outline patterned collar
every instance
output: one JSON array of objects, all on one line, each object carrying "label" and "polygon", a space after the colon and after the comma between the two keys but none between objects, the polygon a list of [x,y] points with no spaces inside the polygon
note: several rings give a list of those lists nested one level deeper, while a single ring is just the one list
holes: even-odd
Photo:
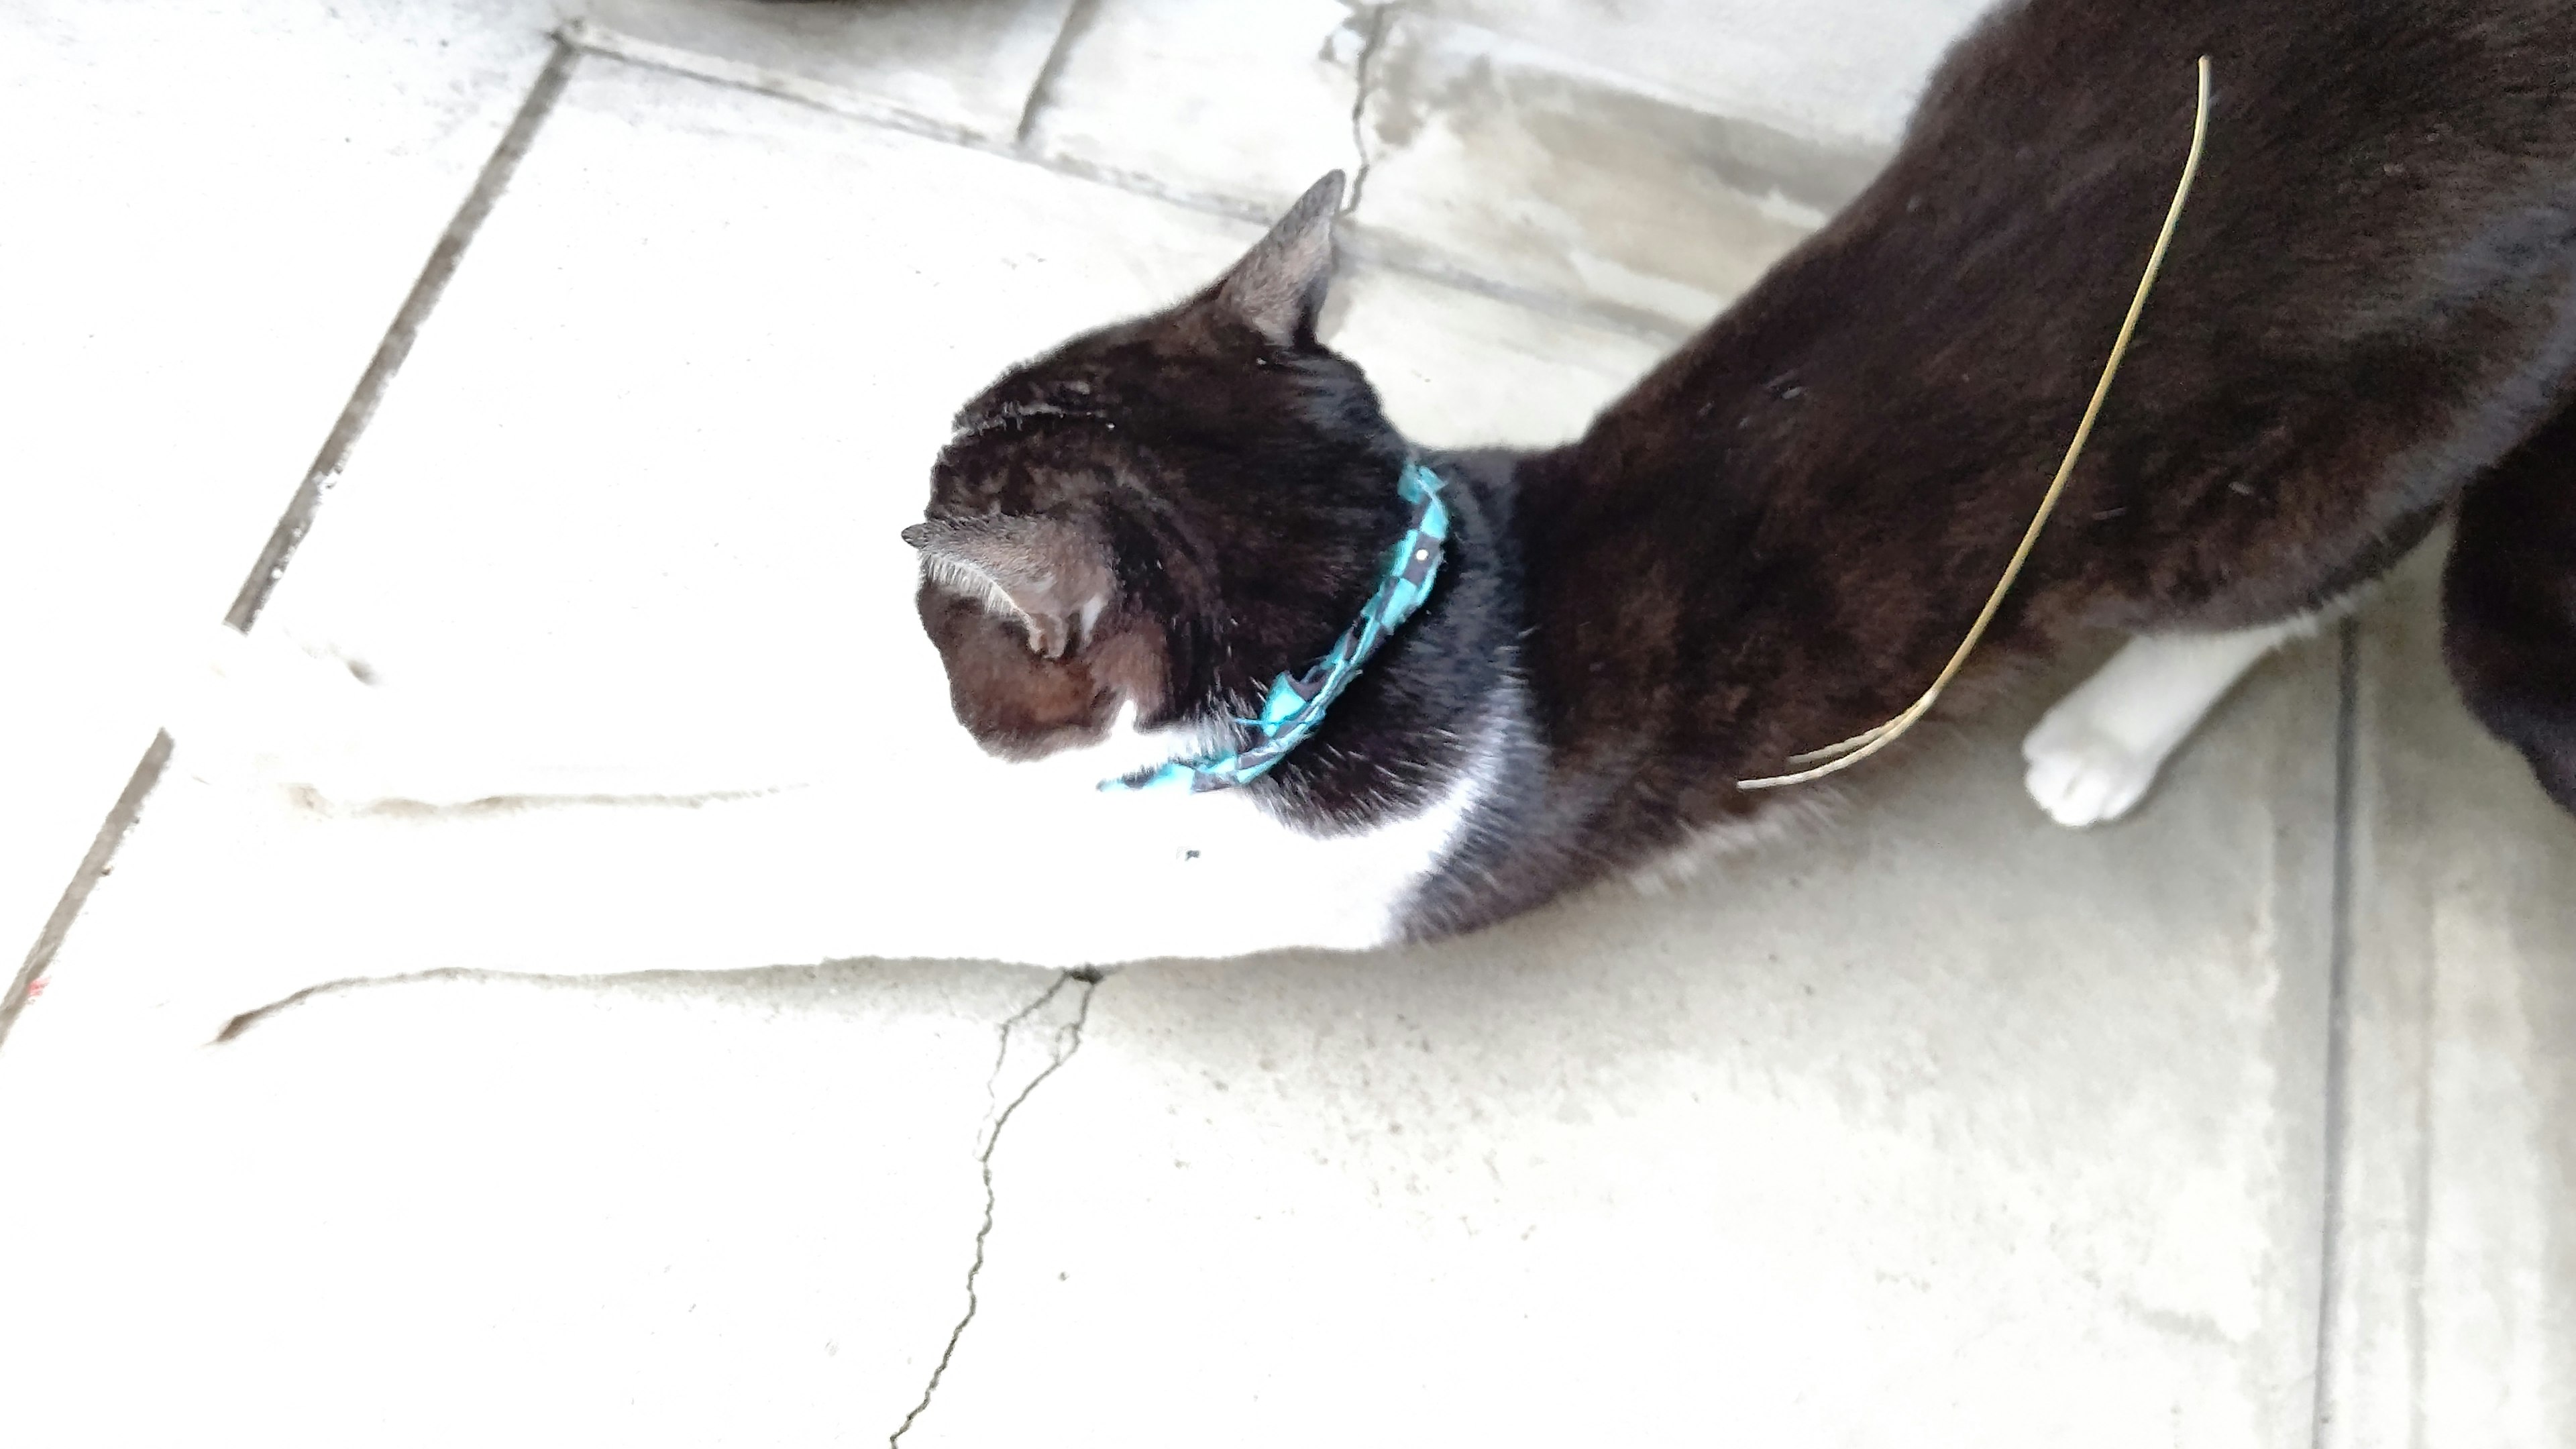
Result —
[{"label": "patterned collar", "polygon": [[1195,794],[1247,784],[1268,772],[1319,727],[1328,708],[1390,635],[1425,601],[1444,557],[1450,516],[1439,495],[1444,483],[1429,467],[1410,459],[1399,477],[1398,496],[1413,507],[1408,527],[1387,561],[1383,580],[1362,609],[1359,619],[1337,639],[1325,656],[1300,676],[1278,675],[1257,718],[1236,720],[1253,738],[1237,751],[1177,761],[1100,783],[1103,791],[1136,790],[1184,784]]}]

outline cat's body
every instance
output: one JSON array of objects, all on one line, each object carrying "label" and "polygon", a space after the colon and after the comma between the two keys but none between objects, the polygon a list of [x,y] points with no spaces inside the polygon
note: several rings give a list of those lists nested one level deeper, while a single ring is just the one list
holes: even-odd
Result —
[{"label": "cat's body", "polygon": [[854,884],[830,954],[1003,955],[1058,964],[1428,937],[1491,923],[1583,884],[1754,834],[1803,797],[1738,786],[1894,715],[1932,680],[1998,577],[2081,413],[2168,200],[2191,131],[2194,58],[2216,65],[2208,156],[2154,296],[2083,463],[1979,661],[1992,671],[2095,628],[2151,635],[2033,736],[2032,790],[2063,820],[2118,814],[2205,705],[2285,630],[2375,576],[2467,494],[2452,564],[2449,639],[2469,700],[2576,809],[2576,6],[2553,0],[2278,5],[2035,0],[1989,19],[1942,66],[1897,157],[1862,196],[1565,448],[1420,456],[1444,478],[1455,521],[1437,588],[1272,774],[1222,795],[1098,793],[1072,752],[1136,725],[1154,761],[1233,741],[1274,677],[1312,664],[1371,594],[1406,518],[1395,485],[1409,455],[1356,368],[1315,342],[1340,181],[1329,177],[1221,282],[1169,311],[1100,331],[1014,370],[966,408],[934,474],[919,612],[946,665],[955,714],[992,754],[1034,762],[1017,797],[957,805],[958,839],[994,864],[962,872],[933,820],[891,877]]},{"label": "cat's body", "polygon": [[[1895,715],[1937,674],[2007,560],[2079,415],[2153,237],[2191,134],[2195,56],[2217,65],[2209,154],[2156,294],[2085,460],[1992,636],[1987,664],[2041,652],[2081,630],[2264,630],[2334,602],[2411,547],[2473,482],[2570,405],[2576,351],[2576,10],[2550,0],[2441,4],[2141,5],[2046,0],[2005,10],[1961,44],[1934,79],[1902,150],[1866,193],[1567,447],[1533,455],[1433,459],[1477,505],[1453,550],[1495,593],[1453,585],[1265,788],[1281,818],[1324,829],[1399,819],[1457,770],[1461,721],[1515,713],[1530,737],[1416,898],[1411,929],[1428,934],[1480,924],[1744,824],[1780,802],[1738,784]],[[1020,715],[1069,731],[1112,696],[1176,717],[1216,713],[1321,648],[1365,590],[1367,562],[1388,546],[1401,443],[1311,334],[1320,190],[1218,288],[1175,311],[1066,345],[975,402],[934,486],[933,518],[995,512],[1055,529],[1051,546],[1112,578],[1093,651],[1130,662],[1097,673],[1014,645],[1020,625],[926,585],[923,611],[949,658],[961,719],[1000,750],[1045,749]],[[2576,632],[2564,579],[2531,581],[2519,621],[2453,610],[2454,639],[2506,632],[2567,670]],[[2576,743],[2565,689],[2522,702],[2516,744]],[[1270,601],[1303,589],[1294,619],[1230,633],[1244,599]],[[2464,532],[2455,575],[2485,576],[2487,533]],[[1000,408],[1026,417],[1007,449],[976,436]],[[1166,566],[1205,583],[1184,597],[1154,579]]]}]

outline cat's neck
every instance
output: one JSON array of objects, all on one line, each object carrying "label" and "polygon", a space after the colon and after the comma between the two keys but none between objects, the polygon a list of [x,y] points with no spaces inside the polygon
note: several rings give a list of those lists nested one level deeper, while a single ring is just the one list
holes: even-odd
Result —
[{"label": "cat's neck", "polygon": [[1365,828],[1415,814],[1453,793],[1466,776],[1493,777],[1503,768],[1494,752],[1522,748],[1517,686],[1521,587],[1512,512],[1513,458],[1503,453],[1430,454],[1423,458],[1442,479],[1451,525],[1437,585],[1427,603],[1397,630],[1333,705],[1320,727],[1257,786],[1270,809],[1299,827],[1324,834]]}]

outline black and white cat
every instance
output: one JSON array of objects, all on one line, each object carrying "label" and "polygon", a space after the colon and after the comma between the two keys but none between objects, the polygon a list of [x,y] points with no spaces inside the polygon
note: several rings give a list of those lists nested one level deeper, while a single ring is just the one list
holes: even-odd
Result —
[{"label": "black and white cat", "polygon": [[[2029,656],[2088,626],[2139,636],[2029,736],[2027,786],[2052,817],[2079,826],[2124,813],[2199,717],[2246,668],[2416,542],[2466,492],[2447,601],[2452,663],[2474,707],[2576,808],[2576,8],[2548,0],[2263,6],[2033,2],[2005,8],[1960,44],[1933,79],[1900,153],[1865,194],[1564,449],[1428,457],[1458,502],[1451,577],[1300,748],[1249,789],[1283,825],[1362,840],[1429,818],[1457,824],[1393,900],[1389,935],[1433,935],[1496,921],[1568,889],[1738,831],[1781,803],[1737,784],[1897,714],[1937,673],[2008,558],[2115,330],[2190,132],[2192,58],[2215,58],[2214,141],[2179,239],[2092,448],[2000,623],[1994,657]],[[1359,609],[1402,522],[1394,484],[1410,453],[1355,368],[1314,341],[1341,178],[1327,177],[1215,287],[1167,312],[1092,333],[1014,371],[966,407],[933,483],[921,614],[946,659],[957,716],[990,751],[1027,758],[1099,738],[1121,712],[1183,741],[1252,713],[1274,674],[1302,666]]]},{"label": "black and white cat", "polygon": [[[2558,0],[2417,0],[2413,3],[2035,0],[2006,6],[1961,42],[1933,78],[1900,151],[1866,192],[1567,446],[1540,452],[1422,452],[1395,431],[1358,368],[1317,341],[1342,178],[1328,175],[1221,279],[1165,311],[1089,333],[1011,371],[960,411],[919,527],[921,621],[944,663],[954,715],[1011,780],[1007,794],[903,819],[907,850],[840,900],[805,904],[814,954],[996,957],[1062,965],[1423,939],[1491,924],[1576,888],[1759,834],[1800,798],[1738,785],[1897,714],[1934,678],[2002,569],[2080,413],[2156,230],[2192,126],[2192,61],[2215,61],[2210,147],[2190,206],[2098,431],[1978,663],[2006,670],[2090,629],[2136,637],[2029,735],[2027,788],[2057,821],[2085,826],[2129,811],[2194,724],[2245,670],[2457,512],[2445,602],[2450,663],[2471,707],[2576,809],[2576,8]],[[1422,514],[1398,489],[1415,460],[1434,474],[1447,528],[1428,594],[1334,695],[1281,730],[1274,681],[1307,671],[1376,607]],[[368,763],[341,794],[413,793]],[[1282,740],[1292,747],[1249,780],[1228,758]],[[1099,788],[1179,761],[1169,788]],[[841,809],[827,789],[779,811]]]}]

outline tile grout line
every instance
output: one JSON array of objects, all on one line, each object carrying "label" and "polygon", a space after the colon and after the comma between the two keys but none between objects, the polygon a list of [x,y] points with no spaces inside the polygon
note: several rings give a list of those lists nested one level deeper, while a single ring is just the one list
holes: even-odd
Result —
[{"label": "tile grout line", "polygon": [[468,244],[483,223],[565,87],[581,52],[556,38],[545,65],[464,200],[440,236],[351,395],[227,613],[225,622],[245,633],[257,617],[307,531],[323,494],[329,490],[416,341],[418,332],[455,273]]},{"label": "tile grout line", "polygon": [[2324,1082],[2323,1156],[2311,1444],[2322,1449],[2329,1444],[2334,1389],[2340,1388],[2332,1356],[2340,1346],[2333,1326],[2343,1287],[2340,1268],[2345,1206],[2343,1184],[2349,1124],[2350,983],[2353,931],[2360,672],[2357,622],[2347,617],[2338,628],[2338,704],[2333,745],[2335,785],[2332,825]]},{"label": "tile grout line", "polygon": [[[247,633],[311,525],[312,518],[408,355],[420,329],[456,271],[466,247],[487,216],[565,88],[581,52],[558,38],[531,88],[436,243],[328,435],[224,617],[227,625]],[[0,1046],[49,968],[98,881],[111,871],[114,856],[164,772],[175,743],[163,729],[144,753],[5,993],[0,993]]]},{"label": "tile grout line", "polygon": [[107,874],[116,851],[138,819],[145,799],[157,784],[175,745],[167,730],[160,730],[132,773],[5,993],[0,995],[0,1046],[4,1046],[12,1027],[48,968],[99,879]]},{"label": "tile grout line", "polygon": [[560,42],[587,54],[783,100],[869,124],[997,156],[1024,160],[1011,146],[977,134],[960,125],[919,114],[900,105],[772,69],[627,35],[585,16],[567,21],[556,33]]}]

